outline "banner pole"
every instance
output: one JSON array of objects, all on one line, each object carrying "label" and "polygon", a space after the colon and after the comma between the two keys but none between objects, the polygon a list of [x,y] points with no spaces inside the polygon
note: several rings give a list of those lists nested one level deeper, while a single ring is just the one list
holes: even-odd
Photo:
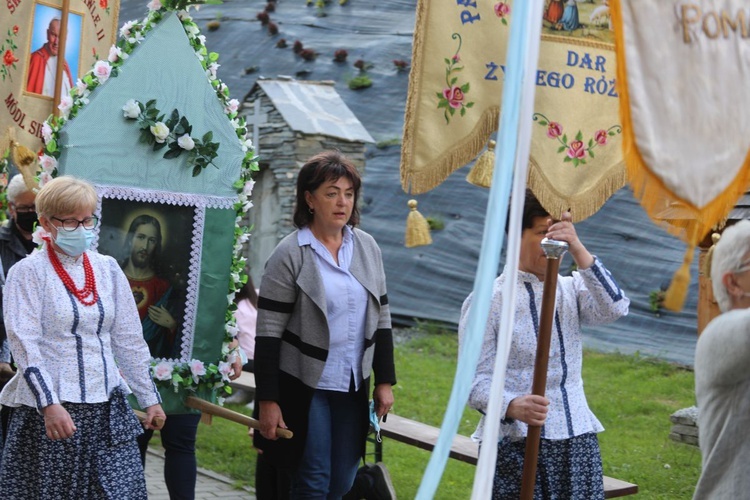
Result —
[{"label": "banner pole", "polygon": [[61,101],[62,87],[65,62],[65,55],[68,25],[68,20],[70,8],[70,0],[63,0],[62,11],[58,35],[58,47],[56,71],[54,96],[53,99],[53,108],[52,112],[56,116],[60,115],[59,105]]}]

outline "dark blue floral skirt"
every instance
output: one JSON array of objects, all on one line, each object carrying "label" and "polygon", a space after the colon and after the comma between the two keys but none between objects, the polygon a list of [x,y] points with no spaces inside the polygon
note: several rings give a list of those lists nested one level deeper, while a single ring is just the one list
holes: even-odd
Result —
[{"label": "dark blue floral skirt", "polygon": [[12,409],[9,427],[0,463],[0,496],[5,500],[18,500],[41,499],[60,500],[68,498],[83,499],[147,499],[145,478],[135,437],[142,433],[142,428],[121,391],[116,391],[109,402],[91,404],[63,403],[77,428],[71,439],[52,441],[46,435],[43,417],[34,408],[22,406]]},{"label": "dark blue floral skirt", "polygon": [[[563,440],[551,440],[541,439],[534,494],[534,500],[593,500],[604,499],[602,460],[597,437],[594,432]],[[517,500],[520,496],[526,439],[512,441],[504,437],[498,445],[497,465],[493,488],[493,499]]]}]

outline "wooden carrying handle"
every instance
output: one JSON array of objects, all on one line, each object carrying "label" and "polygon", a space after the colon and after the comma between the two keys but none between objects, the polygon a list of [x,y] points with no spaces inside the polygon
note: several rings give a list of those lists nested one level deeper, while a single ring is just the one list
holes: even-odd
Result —
[{"label": "wooden carrying handle", "polygon": [[[186,397],[185,405],[191,408],[232,421],[253,429],[260,429],[260,425],[259,421],[255,419],[238,412],[228,409],[193,396]],[[280,428],[276,428],[276,435],[280,438],[289,439],[293,437],[293,432],[288,429]]]},{"label": "wooden carrying handle", "polygon": [[[133,409],[135,414],[141,423],[145,422],[147,418],[147,414],[142,411]],[[162,428],[164,424],[164,419],[161,417],[155,417],[152,421],[154,425],[158,428]]]}]

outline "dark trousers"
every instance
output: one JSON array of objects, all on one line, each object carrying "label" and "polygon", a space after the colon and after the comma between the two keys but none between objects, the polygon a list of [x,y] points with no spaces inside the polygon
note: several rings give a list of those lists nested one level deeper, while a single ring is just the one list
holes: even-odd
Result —
[{"label": "dark trousers", "polygon": [[[197,464],[195,454],[195,445],[198,425],[200,421],[200,414],[172,414],[167,416],[164,427],[160,431],[161,439],[165,452],[164,478],[171,500],[194,500],[197,469]],[[148,443],[153,434],[153,430],[146,430],[138,439],[142,461],[145,468],[145,456]]]},{"label": "dark trousers", "polygon": [[256,497],[259,500],[289,500],[291,497],[291,487],[293,475],[293,470],[289,468],[276,467],[268,463],[261,452],[257,455],[255,481]]}]

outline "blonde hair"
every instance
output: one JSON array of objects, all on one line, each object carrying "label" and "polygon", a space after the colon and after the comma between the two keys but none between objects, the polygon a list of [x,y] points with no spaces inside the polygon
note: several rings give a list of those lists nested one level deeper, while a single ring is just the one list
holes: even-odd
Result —
[{"label": "blonde hair", "polygon": [[48,218],[53,216],[71,214],[80,210],[89,209],[93,212],[96,208],[98,200],[96,189],[87,181],[70,176],[60,176],[46,183],[37,195],[35,203],[38,215]]}]

